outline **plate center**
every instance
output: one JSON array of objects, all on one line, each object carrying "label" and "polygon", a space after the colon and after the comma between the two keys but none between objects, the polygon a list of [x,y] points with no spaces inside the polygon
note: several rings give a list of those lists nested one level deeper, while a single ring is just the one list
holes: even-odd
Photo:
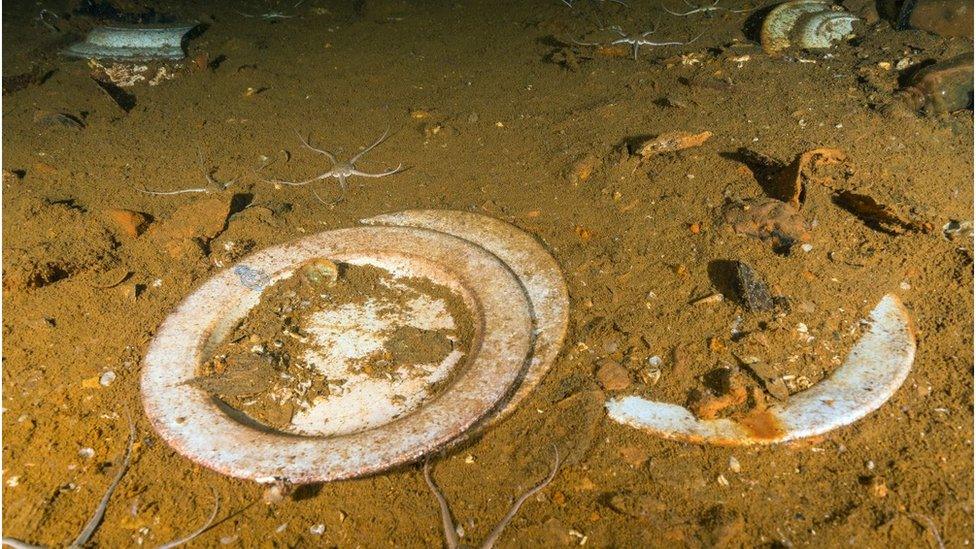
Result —
[{"label": "plate center", "polygon": [[473,340],[472,317],[460,294],[426,277],[393,272],[374,265],[339,263],[317,258],[301,266],[289,276],[265,288],[260,299],[203,364],[202,375],[191,381],[249,418],[275,430],[309,436],[339,436],[377,428],[410,414],[438,395],[464,367]]}]

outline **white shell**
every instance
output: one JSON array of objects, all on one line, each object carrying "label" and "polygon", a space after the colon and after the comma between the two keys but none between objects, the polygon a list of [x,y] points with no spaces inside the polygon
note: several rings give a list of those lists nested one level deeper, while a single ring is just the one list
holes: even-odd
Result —
[{"label": "white shell", "polygon": [[822,434],[861,419],[884,404],[904,382],[913,364],[916,346],[911,320],[898,297],[888,293],[870,313],[871,328],[853,347],[844,363],[830,377],[807,390],[791,397],[786,404],[771,406],[751,421],[746,418],[732,419],[700,420],[681,405],[651,401],[635,396],[611,399],[606,405],[610,419],[664,438],[690,442],[724,445],[746,445],[778,443]]}]

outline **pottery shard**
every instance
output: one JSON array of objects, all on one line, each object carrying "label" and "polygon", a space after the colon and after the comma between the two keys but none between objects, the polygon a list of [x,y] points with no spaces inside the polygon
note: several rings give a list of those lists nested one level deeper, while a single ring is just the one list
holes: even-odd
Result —
[{"label": "pottery shard", "polygon": [[664,133],[643,142],[635,146],[632,152],[643,158],[645,158],[655,155],[675,152],[686,149],[700,146],[705,142],[713,135],[711,131],[706,131],[698,133],[693,133],[681,131],[673,131]]},{"label": "pottery shard", "polygon": [[605,390],[612,391],[619,391],[627,388],[631,383],[629,371],[617,362],[610,360],[605,360],[598,363],[596,375],[599,383]]},{"label": "pottery shard", "polygon": [[108,218],[125,234],[133,238],[135,238],[142,234],[149,224],[150,220],[149,216],[143,213],[124,209],[110,209],[105,212]]}]

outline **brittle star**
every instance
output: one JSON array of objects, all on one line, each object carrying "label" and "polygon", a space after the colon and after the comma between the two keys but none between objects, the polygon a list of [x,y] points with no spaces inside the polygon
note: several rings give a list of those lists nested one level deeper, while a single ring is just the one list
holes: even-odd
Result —
[{"label": "brittle star", "polygon": [[242,12],[237,12],[244,16],[250,18],[259,18],[268,21],[272,21],[291,18],[298,17],[295,15],[287,15],[283,13],[275,11],[271,11],[266,13],[255,15]]},{"label": "brittle star", "polygon": [[[198,193],[213,194],[222,192],[236,182],[236,178],[226,182],[219,182],[212,176],[217,168],[212,168],[211,170],[203,172],[207,181],[207,185],[199,188],[190,188],[171,191],[154,191],[133,186],[136,190],[145,194],[160,196],[173,195],[191,193]],[[203,163],[202,151],[198,157],[202,169]]]},{"label": "brittle star", "polygon": [[[604,3],[608,1],[614,3],[618,4],[625,7],[630,7],[627,3],[622,0],[594,0],[595,2],[600,3]],[[568,7],[573,8],[575,0],[561,0],[562,3]]]},{"label": "brittle star", "polygon": [[390,132],[389,127],[380,138],[347,161],[339,162],[333,153],[312,146],[298,133],[299,139],[305,147],[313,151],[324,155],[332,162],[333,166],[331,170],[312,178],[302,181],[295,182],[283,180],[265,180],[272,183],[299,186],[330,178],[336,178],[339,182],[342,193],[339,200],[330,204],[322,199],[313,188],[312,192],[319,201],[327,205],[333,205],[343,200],[347,187],[347,179],[354,176],[370,178],[379,178],[395,174],[403,170],[402,162],[394,169],[378,173],[369,173],[361,171],[355,165],[357,161],[387,138]]},{"label": "brittle star", "polygon": [[699,6],[684,0],[686,4],[694,9],[684,13],[680,13],[672,11],[662,5],[661,8],[669,14],[677,16],[689,16],[698,13],[704,13],[707,17],[711,17],[711,12],[722,11],[726,11],[732,13],[743,13],[755,10],[755,8],[736,10],[718,6],[719,0],[715,0],[711,5],[705,6]]},{"label": "brittle star", "polygon": [[700,34],[694,38],[686,42],[653,42],[644,38],[656,32],[656,28],[645,32],[637,36],[629,36],[618,26],[614,26],[609,28],[619,34],[622,38],[612,41],[610,45],[628,44],[632,45],[633,51],[633,59],[637,60],[640,46],[647,46],[654,47],[676,45],[686,45],[691,43],[698,39],[703,34]]},{"label": "brittle star", "polygon": [[[552,482],[560,466],[560,457],[557,449],[553,445],[554,457],[554,463],[548,476],[541,482],[521,495],[513,504],[506,514],[492,530],[480,547],[484,549],[491,549],[504,530],[517,513],[525,501]],[[460,545],[460,541],[457,527],[452,517],[449,505],[441,492],[434,483],[430,475],[429,460],[424,463],[423,471],[425,480],[430,490],[435,497],[438,503],[444,531],[445,543],[448,549],[457,549]]]}]

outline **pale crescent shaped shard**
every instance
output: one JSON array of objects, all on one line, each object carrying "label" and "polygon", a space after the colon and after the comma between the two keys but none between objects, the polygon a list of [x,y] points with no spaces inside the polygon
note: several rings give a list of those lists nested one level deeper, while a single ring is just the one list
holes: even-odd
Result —
[{"label": "pale crescent shaped shard", "polygon": [[803,392],[792,396],[786,404],[771,406],[764,411],[733,419],[699,420],[687,409],[678,405],[653,401],[634,396],[611,399],[605,404],[610,418],[618,422],[665,438],[690,442],[724,445],[746,445],[779,443],[823,434],[856,421],[876,410],[889,399],[907,378],[913,364],[916,348],[915,336],[910,317],[899,298],[889,293],[873,309],[869,318],[870,328],[852,348],[843,365],[836,369],[831,376]]},{"label": "pale crescent shaped shard", "polygon": [[501,409],[485,421],[486,426],[509,414],[528,395],[547,373],[559,352],[567,330],[569,305],[567,288],[559,265],[543,246],[531,235],[503,221],[488,216],[462,211],[446,210],[410,210],[364,219],[360,222],[369,225],[389,225],[425,228],[452,235],[474,243],[495,255],[512,270],[523,286],[530,300],[535,328],[535,340],[531,360],[515,392]]}]

